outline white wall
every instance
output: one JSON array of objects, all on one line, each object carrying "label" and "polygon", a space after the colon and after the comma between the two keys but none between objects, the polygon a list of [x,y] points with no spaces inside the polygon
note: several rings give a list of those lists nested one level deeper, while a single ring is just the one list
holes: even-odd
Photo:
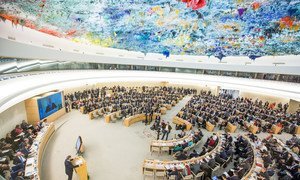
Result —
[{"label": "white wall", "polygon": [[21,123],[23,119],[24,120],[27,120],[26,114],[25,105],[24,101],[21,102],[13,106],[0,114],[0,138],[5,137],[6,133],[10,132],[16,125]]},{"label": "white wall", "polygon": [[88,84],[115,82],[122,82],[127,83],[143,81],[143,84],[151,84],[157,82],[161,82],[165,81],[171,84],[177,84],[188,87],[189,86],[202,86],[201,89],[206,88],[212,88],[216,90],[218,86],[227,89],[236,89],[241,91],[262,93],[300,101],[300,84],[262,80],[226,77],[180,73],[174,73],[139,71],[107,71],[103,70],[99,71],[91,70],[79,70],[77,71],[64,71],[50,72],[42,74],[37,74],[31,77],[26,76],[0,81],[0,113],[15,104],[42,93],[54,90],[62,90],[82,86]]}]

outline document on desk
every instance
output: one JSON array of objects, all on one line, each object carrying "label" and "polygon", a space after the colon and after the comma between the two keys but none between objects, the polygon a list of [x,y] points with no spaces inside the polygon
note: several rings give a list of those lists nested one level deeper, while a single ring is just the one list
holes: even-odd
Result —
[{"label": "document on desk", "polygon": [[35,173],[34,168],[33,166],[29,166],[25,168],[25,177],[28,177],[34,174]]},{"label": "document on desk", "polygon": [[29,166],[33,164],[35,160],[34,158],[28,158],[26,162],[26,166]]},{"label": "document on desk", "polygon": [[8,150],[4,150],[3,149],[2,154],[8,153],[6,152],[9,152],[9,149]]},{"label": "document on desk", "polygon": [[83,164],[83,160],[81,159],[76,159],[74,162],[74,164],[75,166]]}]

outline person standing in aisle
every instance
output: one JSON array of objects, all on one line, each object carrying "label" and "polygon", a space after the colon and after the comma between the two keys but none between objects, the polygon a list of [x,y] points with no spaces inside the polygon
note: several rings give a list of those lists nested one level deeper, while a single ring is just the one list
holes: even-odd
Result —
[{"label": "person standing in aisle", "polygon": [[148,123],[148,113],[146,111],[145,116],[145,127]]},{"label": "person standing in aisle", "polygon": [[172,128],[169,124],[169,123],[168,121],[164,129],[163,130],[163,135],[161,140],[163,140],[166,135],[166,139],[165,140],[169,139],[168,138],[168,136]]},{"label": "person standing in aisle", "polygon": [[157,128],[157,140],[159,140],[160,133],[161,131],[161,127],[159,125]]}]

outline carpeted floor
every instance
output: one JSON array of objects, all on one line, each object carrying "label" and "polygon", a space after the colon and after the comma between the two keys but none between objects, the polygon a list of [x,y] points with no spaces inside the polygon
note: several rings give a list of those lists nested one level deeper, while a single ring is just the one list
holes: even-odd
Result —
[{"label": "carpeted floor", "polygon": [[[44,153],[42,169],[42,180],[55,180],[68,179],[64,172],[64,161],[67,155],[75,156],[75,145],[78,135],[82,137],[85,148],[84,158],[87,160],[88,172],[91,180],[138,180],[143,179],[142,172],[142,163],[145,158],[152,159],[170,160],[173,158],[166,154],[159,155],[157,154],[150,154],[150,141],[156,137],[156,133],[150,130],[150,125],[146,126],[142,123],[136,123],[129,127],[125,127],[121,122],[106,124],[103,117],[95,120],[89,120],[87,115],[83,115],[78,110],[73,110],[55,122],[56,127],[56,131],[50,140]],[[186,97],[164,115],[161,118],[169,122],[174,127],[168,139],[173,138],[176,133],[174,124],[171,123],[172,119],[178,112],[188,101],[192,97]],[[204,135],[202,142],[197,149],[199,152],[206,138],[212,134],[203,129]],[[277,136],[284,140],[290,139],[291,135],[285,134]],[[258,136],[262,138],[267,136],[267,134],[259,134]],[[77,179],[75,172],[72,179]]]}]

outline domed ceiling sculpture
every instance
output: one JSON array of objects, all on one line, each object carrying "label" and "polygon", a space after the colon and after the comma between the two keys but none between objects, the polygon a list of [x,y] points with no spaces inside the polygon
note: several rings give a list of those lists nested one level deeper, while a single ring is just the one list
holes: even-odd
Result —
[{"label": "domed ceiling sculpture", "polygon": [[2,20],[10,20],[15,25],[22,25],[55,36],[69,39],[75,42],[87,43],[101,46],[149,53],[196,55],[215,56],[221,58],[225,56],[248,56],[253,58],[268,55],[300,55],[300,0],[294,0],[178,0],[1,0],[0,16]]}]

